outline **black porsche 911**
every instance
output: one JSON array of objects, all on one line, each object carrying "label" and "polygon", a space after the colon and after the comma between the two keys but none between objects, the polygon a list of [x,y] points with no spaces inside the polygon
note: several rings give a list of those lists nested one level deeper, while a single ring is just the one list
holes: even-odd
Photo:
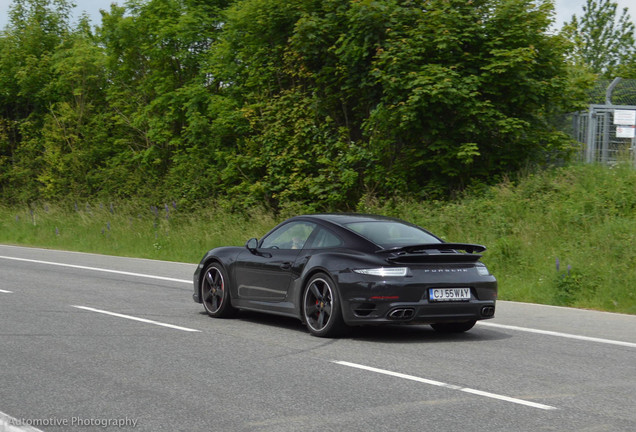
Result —
[{"label": "black porsche 911", "polygon": [[493,318],[497,294],[497,281],[480,260],[484,246],[471,244],[447,243],[422,228],[398,219],[369,215],[341,214],[320,214],[293,217],[281,223],[259,240],[252,238],[242,247],[219,247],[206,252],[194,274],[194,302],[202,303],[209,316],[221,318],[232,317],[239,309],[257,311],[299,318],[314,336],[339,337],[348,326],[409,323],[429,324],[439,332],[462,332],[471,329],[477,320]]}]

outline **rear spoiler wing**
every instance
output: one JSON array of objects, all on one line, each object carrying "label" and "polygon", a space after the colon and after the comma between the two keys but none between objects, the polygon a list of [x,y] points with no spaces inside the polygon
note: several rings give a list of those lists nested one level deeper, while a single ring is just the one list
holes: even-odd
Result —
[{"label": "rear spoiler wing", "polygon": [[436,243],[434,244],[428,244],[412,245],[387,249],[383,249],[376,252],[378,254],[391,254],[386,260],[393,263],[418,263],[441,262],[477,262],[482,256],[479,252],[485,251],[486,247],[481,245],[458,243]]},{"label": "rear spoiler wing", "polygon": [[426,244],[412,245],[387,249],[382,249],[375,252],[378,254],[389,253],[402,254],[406,253],[411,254],[415,253],[422,254],[459,253],[456,251],[463,251],[470,254],[482,252],[486,250],[486,247],[482,245],[461,243],[434,243],[430,244]]}]

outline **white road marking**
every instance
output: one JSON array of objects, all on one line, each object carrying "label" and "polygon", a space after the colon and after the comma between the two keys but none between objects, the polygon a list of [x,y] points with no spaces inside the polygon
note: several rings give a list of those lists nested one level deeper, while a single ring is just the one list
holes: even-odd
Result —
[{"label": "white road marking", "polygon": [[519,331],[565,338],[593,342],[636,348],[636,343],[627,342],[607,339],[592,337],[578,335],[559,332],[536,329],[516,326],[499,324],[487,322],[479,322],[478,325]]},{"label": "white road marking", "polygon": [[4,256],[0,256],[0,259],[4,259],[25,262],[50,265],[64,267],[95,271],[109,273],[153,279],[175,282],[190,284],[192,284],[193,280],[186,280],[166,277],[153,275],[130,272],[85,266],[68,264],[53,262],[29,259],[12,257]]},{"label": "white road marking", "polygon": [[[610,344],[632,348],[636,348],[636,343],[605,339],[551,331],[507,325],[481,321],[477,324],[479,325],[526,332],[567,338],[591,342]],[[138,273],[108,269],[68,264],[46,261],[4,256],[0,256],[0,259],[4,259],[18,261],[72,268],[131,276],[160,280],[190,284],[194,283],[190,280],[188,280]],[[0,293],[12,293],[12,291],[0,290]]]},{"label": "white road marking", "polygon": [[17,419],[6,414],[0,411],[0,432],[44,432],[39,429],[37,429],[29,425],[27,420],[23,419]]},{"label": "white road marking", "polygon": [[343,361],[331,361],[334,363],[350,367],[369,371],[395,377],[423,383],[436,386],[464,392],[490,398],[518,404],[545,410],[555,410],[559,408],[551,406],[524,400],[501,395],[474,389],[463,387],[442,382],[419,377],[367,366]]},{"label": "white road marking", "polygon": [[147,323],[170,328],[184,331],[189,332],[200,332],[200,330],[193,329],[174,325],[155,321],[137,317],[107,311],[84,306],[72,305],[72,307],[84,310],[103,314],[126,319]]}]

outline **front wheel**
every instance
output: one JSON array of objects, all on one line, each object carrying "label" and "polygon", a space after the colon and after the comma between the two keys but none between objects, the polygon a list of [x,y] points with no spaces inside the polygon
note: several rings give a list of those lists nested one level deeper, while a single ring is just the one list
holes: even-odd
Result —
[{"label": "front wheel", "polygon": [[313,276],[308,282],[305,288],[303,296],[303,318],[311,334],[320,337],[336,337],[341,335],[346,328],[342,315],[340,302],[335,284],[330,277],[325,274],[320,273]]},{"label": "front wheel", "polygon": [[473,320],[465,322],[443,323],[439,323],[431,324],[431,327],[435,330],[442,333],[459,333],[464,332],[469,330],[476,324],[476,320]]},{"label": "front wheel", "polygon": [[201,285],[201,296],[204,307],[209,316],[219,318],[227,318],[236,315],[236,309],[231,305],[228,279],[222,266],[217,263],[211,263],[205,268]]}]

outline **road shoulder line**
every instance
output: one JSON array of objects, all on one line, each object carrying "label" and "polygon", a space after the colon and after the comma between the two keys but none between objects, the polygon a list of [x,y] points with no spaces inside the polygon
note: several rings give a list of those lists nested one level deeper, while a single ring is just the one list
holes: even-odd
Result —
[{"label": "road shoulder line", "polygon": [[161,276],[138,273],[93,267],[69,264],[46,261],[22,258],[4,256],[0,256],[0,259],[4,259],[25,262],[72,268],[86,270],[132,276],[160,280],[183,283],[192,284],[193,280],[186,280]]}]

